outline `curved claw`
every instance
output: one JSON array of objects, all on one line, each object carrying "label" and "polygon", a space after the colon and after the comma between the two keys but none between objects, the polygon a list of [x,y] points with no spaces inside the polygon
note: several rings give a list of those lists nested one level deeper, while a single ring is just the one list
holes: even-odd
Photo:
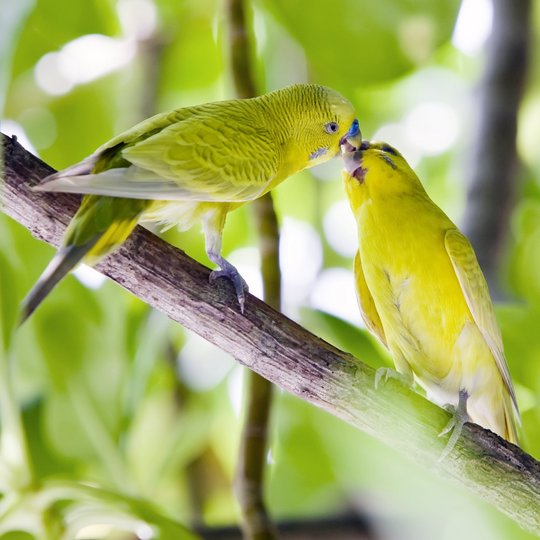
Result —
[{"label": "curved claw", "polygon": [[216,262],[220,267],[220,269],[212,271],[209,277],[209,281],[212,283],[217,279],[221,277],[225,278],[231,281],[234,287],[235,291],[240,307],[241,313],[244,313],[245,300],[246,294],[249,290],[249,288],[246,282],[242,277],[234,266],[222,257],[216,257]]},{"label": "curved claw", "polygon": [[462,390],[459,393],[459,399],[457,408],[452,407],[448,407],[452,413],[452,417],[447,424],[439,434],[439,438],[450,432],[450,436],[441,456],[439,457],[438,461],[441,462],[448,456],[453,449],[459,438],[464,425],[469,419],[467,411],[467,403],[468,395],[466,391]]},{"label": "curved claw", "polygon": [[385,384],[389,379],[394,379],[400,381],[404,384],[411,386],[413,382],[410,378],[391,368],[385,367],[381,367],[376,370],[375,377],[374,386],[377,390],[382,379]]},{"label": "curved claw", "polygon": [[240,307],[241,313],[244,313],[245,299],[245,295],[249,290],[247,283],[238,272],[235,267],[231,265],[230,267],[212,271],[209,277],[210,284],[212,283],[217,279],[222,277],[231,281],[234,287],[235,291]]}]

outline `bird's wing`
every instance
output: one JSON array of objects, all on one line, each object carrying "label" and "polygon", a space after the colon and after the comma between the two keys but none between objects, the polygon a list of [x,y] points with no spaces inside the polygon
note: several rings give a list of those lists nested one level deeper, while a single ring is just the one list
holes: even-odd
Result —
[{"label": "bird's wing", "polygon": [[243,202],[255,199],[264,193],[266,185],[260,186],[237,186],[221,192],[194,189],[190,187],[185,188],[174,181],[161,177],[149,171],[135,167],[115,168],[95,174],[77,175],[58,175],[47,177],[44,181],[33,188],[36,191],[43,191],[88,194],[136,199],[173,201],[174,200],[190,200],[200,202]]},{"label": "bird's wing", "polygon": [[109,143],[80,165],[86,164],[86,169],[76,166],[46,178],[36,189],[46,191],[63,191],[156,200],[185,200],[223,202],[239,202],[253,200],[265,193],[278,173],[282,160],[278,144],[272,138],[270,131],[254,121],[250,122],[237,111],[201,109],[203,111],[160,128],[155,126],[154,134],[146,138],[134,138],[124,145],[119,137],[117,142],[121,165],[92,174],[88,169],[93,164],[97,164],[94,170],[99,169],[101,156],[115,148]]},{"label": "bird's wing", "polygon": [[379,340],[387,348],[386,338],[382,323],[373,298],[366,282],[359,253],[357,252],[354,261],[354,269],[358,302],[363,320],[367,327]]},{"label": "bird's wing", "polygon": [[174,124],[152,137],[126,150],[123,154],[125,158],[136,166],[153,172],[177,183],[182,190],[190,191],[194,194],[203,193],[212,200],[228,201],[251,200],[262,195],[279,170],[282,158],[277,141],[273,140],[271,132],[253,119],[251,123],[241,116],[235,117],[230,110],[230,116],[221,119],[215,115],[193,117],[179,124]]},{"label": "bird's wing", "polygon": [[445,239],[445,247],[450,258],[467,303],[475,322],[489,347],[494,357],[502,378],[510,396],[517,418],[519,418],[517,403],[508,367],[505,359],[500,331],[496,320],[489,293],[488,287],[470,243],[466,237],[456,229],[451,229],[446,232]]}]

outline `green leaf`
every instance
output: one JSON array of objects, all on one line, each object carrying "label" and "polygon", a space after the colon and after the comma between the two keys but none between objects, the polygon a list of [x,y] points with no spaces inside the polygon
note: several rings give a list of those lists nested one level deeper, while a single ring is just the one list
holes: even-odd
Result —
[{"label": "green leaf", "polygon": [[[32,69],[38,60],[48,52],[59,50],[64,44],[86,34],[98,34],[114,35],[118,33],[119,27],[115,11],[115,4],[110,0],[38,0],[20,36],[13,67],[13,74],[14,78],[25,71]],[[20,0],[16,2],[6,2],[6,4],[15,6],[24,3]]]},{"label": "green leaf", "polygon": [[271,12],[304,49],[314,80],[345,91],[361,85],[383,82],[403,75],[417,65],[426,61],[438,46],[448,40],[451,34],[460,2],[456,0],[434,2],[429,0],[414,1],[410,0],[380,0],[376,2],[369,0],[338,0],[308,4],[302,0],[260,0],[265,9]]},{"label": "green leaf", "polygon": [[34,316],[34,322],[37,336],[46,363],[49,370],[49,377],[58,391],[65,389],[66,383],[79,369],[84,360],[88,347],[88,336],[84,313],[74,312],[69,306],[52,304],[44,302],[40,307],[41,311]]},{"label": "green leaf", "polygon": [[46,480],[40,485],[38,490],[27,490],[18,497],[15,509],[3,516],[0,525],[0,531],[10,531],[1,536],[1,540],[25,540],[29,538],[36,538],[52,540],[73,540],[83,530],[92,525],[110,526],[109,534],[129,531],[136,533],[144,528],[146,533],[150,532],[154,540],[197,540],[199,537],[177,521],[168,517],[157,510],[154,505],[139,498],[77,482],[60,480]]},{"label": "green leaf", "polygon": [[179,3],[160,0],[158,4],[163,27],[162,34],[168,42],[161,58],[159,83],[160,95],[159,109],[175,108],[201,102],[220,99],[219,84],[224,72],[225,65],[219,42],[215,39],[214,28],[217,10],[221,7],[220,2],[213,0],[184,1]]},{"label": "green leaf", "polygon": [[8,533],[0,535],[0,540],[35,540],[33,536],[30,534],[26,532],[20,531],[13,531]]},{"label": "green leaf", "polygon": [[6,253],[0,251],[0,351],[6,352],[9,350],[14,332],[17,324],[18,316],[19,302],[20,298],[18,292],[18,269],[14,268],[13,263],[13,257],[9,257]]},{"label": "green leaf", "polygon": [[273,464],[270,469],[268,490],[269,494],[269,503],[276,514],[284,519],[304,515],[338,512],[342,501],[336,498],[335,474],[331,455],[325,450],[323,442],[324,435],[314,421],[313,407],[293,396],[285,394],[278,396],[274,404],[273,421],[277,428],[277,435],[272,444],[272,458]]},{"label": "green leaf", "polygon": [[17,46],[19,33],[21,32],[23,25],[31,10],[35,2],[34,0],[19,0],[15,2],[8,0],[2,0],[0,3],[0,10],[1,14],[0,21],[0,112],[2,112],[4,103],[6,89],[8,85],[13,56]]},{"label": "green leaf", "polygon": [[337,347],[350,353],[363,362],[375,368],[392,365],[391,359],[366,329],[361,329],[337,317],[321,311],[305,308],[301,311],[303,324],[324,339]]}]

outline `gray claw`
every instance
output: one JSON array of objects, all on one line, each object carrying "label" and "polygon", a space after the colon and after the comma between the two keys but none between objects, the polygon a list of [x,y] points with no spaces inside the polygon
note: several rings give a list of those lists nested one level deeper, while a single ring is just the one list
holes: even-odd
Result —
[{"label": "gray claw", "polygon": [[452,417],[447,424],[439,434],[439,438],[449,433],[450,433],[448,441],[440,457],[439,457],[438,462],[442,462],[451,452],[455,446],[461,434],[464,424],[469,421],[467,410],[467,403],[468,395],[465,390],[460,390],[459,395],[458,407],[443,407],[452,413]]},{"label": "gray claw", "polygon": [[221,269],[212,271],[209,277],[210,284],[222,276],[232,282],[240,307],[241,313],[244,314],[245,296],[249,289],[247,284],[234,266],[223,259],[221,266]]},{"label": "gray claw", "polygon": [[387,367],[381,367],[376,370],[375,377],[374,386],[376,390],[377,390],[382,379],[385,384],[389,379],[394,379],[400,381],[404,384],[410,386],[412,385],[413,381],[406,376],[391,368]]}]

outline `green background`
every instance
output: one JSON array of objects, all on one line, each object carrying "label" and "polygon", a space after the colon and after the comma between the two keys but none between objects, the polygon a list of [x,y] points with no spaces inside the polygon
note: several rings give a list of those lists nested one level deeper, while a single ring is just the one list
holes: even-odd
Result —
[{"label": "green background", "polygon": [[[28,440],[29,459],[20,452],[10,453],[9,441],[18,434],[16,422],[10,425],[9,399],[3,399],[0,480],[3,508],[14,508],[0,520],[0,538],[28,538],[15,530],[53,537],[114,538],[107,524],[124,531],[148,522],[159,538],[182,538],[181,523],[231,524],[239,519],[231,488],[241,422],[242,370],[230,357],[168,320],[108,280],[93,289],[73,275],[66,278],[12,340],[9,330],[17,305],[53,255],[53,249],[32,238],[24,228],[0,214],[0,304],[2,323],[0,393],[19,405]],[[223,3],[216,0],[0,0],[0,99],[3,133],[16,134],[24,145],[58,170],[76,162],[114,135],[154,112],[234,96],[226,45],[228,37]],[[307,80],[335,87],[355,104],[365,138],[382,137],[398,147],[413,164],[433,199],[459,224],[465,203],[465,188],[476,88],[482,72],[486,48],[464,49],[455,30],[459,1],[337,0],[322,2],[295,0],[255,0],[251,5],[254,68],[260,92]],[[508,519],[458,487],[447,484],[361,432],[294,397],[277,391],[272,420],[266,491],[270,510],[275,519],[326,516],[352,511],[370,514],[383,539],[531,539]],[[307,328],[377,368],[390,361],[361,326],[352,291],[352,250],[356,234],[342,188],[339,161],[314,170],[296,175],[275,190],[275,204],[283,230],[282,263],[285,311]],[[535,57],[520,114],[518,141],[523,164],[501,274],[509,298],[496,309],[522,412],[526,449],[540,457],[540,271],[540,164],[539,141],[540,83]],[[249,206],[229,215],[223,251],[236,264],[256,294],[260,289],[256,236]],[[167,232],[166,239],[207,265],[202,235],[197,227],[187,233]],[[28,463],[32,462],[35,490],[21,490],[29,476]],[[535,43],[539,42],[540,9],[534,15]],[[13,373],[7,378],[7,358],[12,360]]]}]

